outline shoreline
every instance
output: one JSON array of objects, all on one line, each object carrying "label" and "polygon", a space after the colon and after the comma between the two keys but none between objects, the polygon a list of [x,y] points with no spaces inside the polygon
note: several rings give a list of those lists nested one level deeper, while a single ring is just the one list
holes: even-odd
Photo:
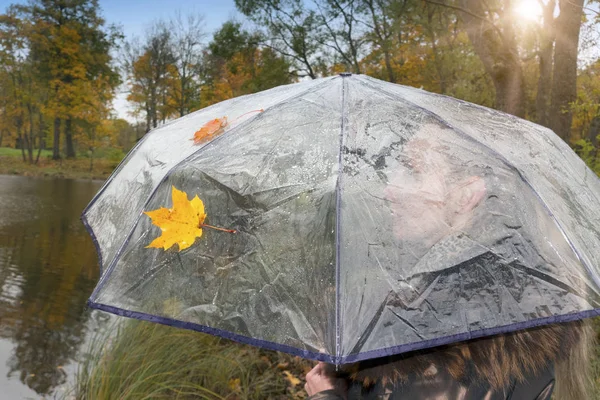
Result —
[{"label": "shoreline", "polygon": [[12,156],[0,156],[0,175],[34,177],[39,178],[62,179],[80,179],[105,181],[111,174],[119,162],[103,159],[94,160],[94,166],[90,171],[90,159],[85,159],[63,160],[57,161],[40,158],[39,163],[33,165],[23,161],[22,159]]}]

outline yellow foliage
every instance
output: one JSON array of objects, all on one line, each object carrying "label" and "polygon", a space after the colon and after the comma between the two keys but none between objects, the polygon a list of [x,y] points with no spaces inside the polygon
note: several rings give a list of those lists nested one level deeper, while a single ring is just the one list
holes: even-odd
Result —
[{"label": "yellow foliage", "polygon": [[252,60],[245,54],[237,53],[227,62],[221,67],[220,76],[215,81],[212,87],[205,87],[204,97],[204,101],[203,105],[209,105],[245,94],[251,93],[246,84],[252,79],[251,69],[253,66]]},{"label": "yellow foliage", "polygon": [[[130,93],[126,99],[136,105],[136,114],[143,112],[147,112],[149,107],[156,107],[157,117],[161,120],[166,119],[176,114],[177,110],[177,103],[175,98],[172,93],[177,84],[177,77],[178,73],[177,69],[174,65],[170,64],[166,66],[166,72],[157,78],[157,72],[150,51],[145,51],[133,64],[130,79]],[[160,101],[156,100],[160,97]]]},{"label": "yellow foliage", "polygon": [[583,139],[594,141],[592,130],[592,125],[598,123],[600,112],[600,103],[598,100],[600,97],[600,61],[598,61],[583,70],[578,77],[578,90],[577,101],[572,105],[573,113],[572,136],[572,140]]},{"label": "yellow foliage", "polygon": [[225,61],[218,71],[218,76],[214,77],[211,83],[202,87],[201,106],[205,107],[230,98],[252,93],[282,84],[289,83],[288,76],[282,76],[281,70],[289,68],[281,63],[281,59],[278,59],[270,49],[248,49],[234,54],[230,59]]},{"label": "yellow foliage", "polygon": [[337,75],[344,72],[349,72],[347,67],[346,66],[346,65],[339,63],[335,63],[337,64],[332,65],[330,69],[331,76],[332,75]]}]

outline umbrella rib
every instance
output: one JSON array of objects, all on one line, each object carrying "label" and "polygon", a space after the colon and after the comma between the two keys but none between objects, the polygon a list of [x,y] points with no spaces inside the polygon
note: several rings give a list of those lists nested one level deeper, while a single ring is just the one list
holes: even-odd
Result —
[{"label": "umbrella rib", "polygon": [[[135,229],[138,224],[140,219],[149,203],[156,193],[158,189],[177,168],[185,162],[199,154],[203,150],[210,146],[221,139],[229,133],[234,132],[246,126],[248,121],[244,122],[232,128],[223,134],[211,141],[171,167],[152,190],[146,201],[140,210],[138,215],[133,222],[129,232],[108,266],[90,297],[90,299],[95,299],[104,286],[108,277],[112,272],[123,252],[127,246]],[[328,84],[331,80],[338,79],[338,76],[330,79],[326,79],[318,84],[310,87],[274,105],[259,115],[261,116],[272,110],[287,104],[294,99],[300,98],[304,95],[310,92],[318,89]],[[101,193],[98,193],[96,196],[84,211],[84,215],[95,200]],[[101,259],[101,252],[98,257]]]},{"label": "umbrella rib", "polygon": [[341,319],[340,294],[340,255],[341,251],[340,247],[341,223],[340,219],[341,207],[341,188],[343,165],[343,158],[344,138],[346,131],[346,101],[347,81],[344,75],[342,82],[341,117],[338,162],[338,174],[336,188],[336,250],[335,273],[335,328],[336,332],[335,341],[335,354],[336,366],[341,358],[341,346],[342,340]]}]

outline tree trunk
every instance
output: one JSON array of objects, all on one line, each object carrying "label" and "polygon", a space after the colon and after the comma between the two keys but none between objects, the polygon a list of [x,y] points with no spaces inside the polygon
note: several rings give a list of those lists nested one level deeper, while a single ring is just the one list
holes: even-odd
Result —
[{"label": "tree trunk", "polygon": [[[495,107],[500,110],[520,117],[524,117],[524,95],[522,67],[519,57],[512,21],[505,19],[502,25],[502,29],[494,24],[492,20],[476,16],[485,16],[482,0],[461,0],[460,4],[468,12],[461,12],[461,16],[466,26],[467,33],[476,53],[482,62],[486,71],[492,80],[495,87],[496,95]],[[505,1],[506,13],[510,8],[510,1]]]},{"label": "tree trunk", "polygon": [[30,139],[29,134],[25,133],[24,138],[26,140],[24,140],[27,151],[27,160],[29,164],[33,164],[33,144]]},{"label": "tree trunk", "polygon": [[145,133],[147,133],[152,129],[151,126],[151,114],[150,107],[147,106],[146,109],[146,129]]},{"label": "tree trunk", "polygon": [[596,149],[598,149],[598,145],[599,143],[598,138],[600,135],[600,116],[595,116],[592,120],[586,136],[587,136],[587,138]]},{"label": "tree trunk", "polygon": [[21,124],[17,124],[17,138],[18,138],[20,143],[20,147],[22,151],[22,154],[23,162],[25,162],[27,161],[25,152],[24,141],[22,133],[22,126]]},{"label": "tree trunk", "polygon": [[76,156],[73,142],[72,133],[72,118],[68,117],[65,124],[66,149],[66,155],[67,159],[74,159]]},{"label": "tree trunk", "polygon": [[33,154],[35,142],[34,137],[33,115],[33,111],[31,106],[29,104],[27,108],[28,109],[29,119],[29,133],[25,135],[26,139],[28,155],[28,158],[29,164],[33,164]]},{"label": "tree trunk", "polygon": [[541,125],[545,126],[549,126],[549,112],[550,98],[552,83],[552,69],[553,65],[552,55],[554,47],[554,11],[556,4],[556,0],[551,0],[544,6],[543,13],[543,26],[540,41],[539,64],[539,75],[537,87],[536,104],[536,122]]},{"label": "tree trunk", "polygon": [[496,72],[491,76],[496,90],[496,107],[500,110],[514,115],[520,117],[524,117],[524,95],[523,76],[521,66],[519,60],[511,60],[504,65],[496,67]]},{"label": "tree trunk", "polygon": [[39,143],[38,150],[35,162],[36,166],[39,162],[39,160],[41,153],[45,146],[44,135],[45,126],[44,121],[43,115],[40,111],[38,115],[39,121],[39,127],[38,125],[39,131],[38,135]]},{"label": "tree trunk", "polygon": [[52,159],[55,160],[59,160],[61,159],[60,150],[60,133],[61,119],[57,117],[54,120],[54,133],[53,150],[53,154]]},{"label": "tree trunk", "polygon": [[90,150],[91,154],[90,155],[90,174],[93,170],[94,153],[94,148],[92,147]]},{"label": "tree trunk", "polygon": [[428,34],[430,41],[434,62],[435,68],[438,75],[440,92],[442,94],[446,94],[447,89],[446,84],[446,80],[443,68],[443,61],[439,53],[437,46],[437,40],[433,24],[434,11],[432,8],[428,8],[427,13],[427,25],[425,28]]},{"label": "tree trunk", "polygon": [[186,96],[187,84],[186,86],[187,81],[187,77],[185,72],[181,75],[180,82],[180,88],[181,92],[180,96],[179,113],[179,117],[183,117],[186,113],[186,108],[187,100]]},{"label": "tree trunk", "polygon": [[391,56],[389,50],[385,49],[387,50],[384,50],[384,56],[385,64],[388,75],[388,81],[392,83],[396,83],[396,79],[394,74],[392,65],[391,60]]},{"label": "tree trunk", "polygon": [[576,87],[578,44],[583,12],[583,0],[559,0],[560,14],[556,19],[555,28],[555,38],[554,69],[552,83],[551,104],[549,124],[556,134],[567,142],[569,141],[572,117],[571,103],[576,102]]}]

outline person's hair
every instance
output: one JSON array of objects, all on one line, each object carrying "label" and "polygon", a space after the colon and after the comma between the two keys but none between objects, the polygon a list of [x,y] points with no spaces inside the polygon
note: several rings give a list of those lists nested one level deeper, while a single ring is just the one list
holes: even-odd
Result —
[{"label": "person's hair", "polygon": [[553,362],[555,366],[556,383],[554,391],[555,398],[563,400],[577,400],[590,398],[591,378],[591,368],[590,355],[593,354],[594,332],[588,321],[577,321],[561,324],[557,324],[450,345],[362,362],[344,367],[352,379],[367,387],[377,383],[398,385],[409,383],[411,377],[426,379],[432,375],[432,371],[445,371],[457,381],[467,383],[485,382],[496,390],[508,387],[514,381],[523,383],[527,376],[534,376],[547,368]]}]

